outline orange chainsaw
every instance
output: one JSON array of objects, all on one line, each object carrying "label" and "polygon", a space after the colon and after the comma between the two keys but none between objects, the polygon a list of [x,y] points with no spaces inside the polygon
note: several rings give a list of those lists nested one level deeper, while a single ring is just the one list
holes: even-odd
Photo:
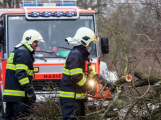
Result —
[{"label": "orange chainsaw", "polygon": [[[101,99],[99,98],[104,98],[108,100],[109,100],[113,99],[111,98],[111,94],[110,90],[106,87],[108,85],[108,81],[104,79],[101,75],[97,75],[95,76],[100,76],[102,77],[97,77],[97,79],[99,79],[103,80],[104,84],[98,83],[100,82],[95,83],[97,85],[94,85],[94,82],[93,80],[89,80],[90,85],[96,87],[94,88],[93,88],[92,92],[86,92],[86,96],[89,97],[96,98]],[[89,75],[88,74],[90,73],[89,66],[91,66],[91,63],[87,61],[85,63],[85,74]]]}]

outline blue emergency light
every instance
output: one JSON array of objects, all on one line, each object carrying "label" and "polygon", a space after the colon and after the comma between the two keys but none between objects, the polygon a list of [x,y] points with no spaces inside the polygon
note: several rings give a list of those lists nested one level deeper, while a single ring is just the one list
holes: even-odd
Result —
[{"label": "blue emergency light", "polygon": [[43,17],[50,17],[51,16],[51,12],[49,11],[44,11],[42,14]]},{"label": "blue emergency light", "polygon": [[32,12],[31,13],[31,17],[39,17],[40,15],[40,13],[36,11]]},{"label": "blue emergency light", "polygon": [[54,15],[52,16],[56,17],[60,17],[63,16],[63,12],[61,11],[55,11]]},{"label": "blue emergency light", "polygon": [[68,11],[65,13],[67,17],[70,17],[75,16],[75,12],[73,11]]}]

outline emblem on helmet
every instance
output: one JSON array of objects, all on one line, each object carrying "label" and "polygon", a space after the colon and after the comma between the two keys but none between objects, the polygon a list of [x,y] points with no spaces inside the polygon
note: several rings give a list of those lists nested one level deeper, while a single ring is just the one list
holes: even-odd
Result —
[{"label": "emblem on helmet", "polygon": [[31,35],[30,37],[29,37],[24,38],[28,41],[31,39]]},{"label": "emblem on helmet", "polygon": [[82,38],[87,41],[89,39],[91,39],[87,36],[86,36],[82,37]]}]

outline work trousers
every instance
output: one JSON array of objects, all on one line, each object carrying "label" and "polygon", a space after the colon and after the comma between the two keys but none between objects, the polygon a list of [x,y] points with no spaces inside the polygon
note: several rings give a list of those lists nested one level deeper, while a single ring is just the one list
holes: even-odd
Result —
[{"label": "work trousers", "polygon": [[23,115],[23,113],[27,112],[27,111],[30,107],[31,103],[30,105],[30,102],[6,102],[6,113],[3,119],[1,120],[16,120],[19,118],[17,117],[22,117]]},{"label": "work trousers", "polygon": [[[85,116],[85,107],[84,102],[83,100],[79,100],[68,98],[60,98],[61,112],[62,112],[63,120],[78,120],[76,119],[82,117],[80,116]],[[82,118],[81,120],[83,120]]]}]

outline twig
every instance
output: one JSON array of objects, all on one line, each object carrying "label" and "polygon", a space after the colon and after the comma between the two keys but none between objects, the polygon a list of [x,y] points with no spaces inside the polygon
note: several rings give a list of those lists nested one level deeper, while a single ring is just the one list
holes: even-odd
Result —
[{"label": "twig", "polygon": [[103,120],[103,119],[105,116],[109,111],[114,103],[114,101],[115,103],[118,98],[119,94],[119,92],[117,92],[117,93],[114,98],[114,99],[110,105],[108,107],[99,120]]},{"label": "twig", "polygon": [[[138,90],[136,90],[134,86],[131,84],[131,85],[136,92],[141,96],[139,98],[138,96],[139,100],[140,98],[141,100],[144,104],[149,114],[151,114],[151,113],[146,103],[145,102],[143,97],[147,94],[150,88],[150,82],[148,78],[148,83],[149,85],[147,91],[142,95],[140,94]],[[143,99],[142,100],[142,98],[143,98]]]},{"label": "twig", "polygon": [[126,120],[128,115],[133,108],[138,102],[140,99],[138,99],[133,103],[135,104],[132,104],[130,108],[128,110],[123,120]]},{"label": "twig", "polygon": [[146,92],[141,96],[139,97],[141,98],[145,96],[148,92],[150,88],[150,82],[148,78],[148,84],[149,84]]}]

